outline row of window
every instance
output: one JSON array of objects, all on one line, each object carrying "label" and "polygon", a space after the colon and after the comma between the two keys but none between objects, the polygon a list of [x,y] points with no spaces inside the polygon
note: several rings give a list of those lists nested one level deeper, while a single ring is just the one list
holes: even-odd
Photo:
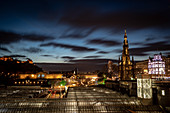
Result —
[{"label": "row of window", "polygon": [[36,81],[32,82],[26,82],[28,81],[24,82],[25,81],[21,82],[13,82],[16,84],[43,84],[42,80],[41,82],[37,81],[36,83]]},{"label": "row of window", "polygon": [[157,67],[165,67],[165,64],[161,64],[157,65],[158,64],[154,65],[148,65],[148,68]]}]

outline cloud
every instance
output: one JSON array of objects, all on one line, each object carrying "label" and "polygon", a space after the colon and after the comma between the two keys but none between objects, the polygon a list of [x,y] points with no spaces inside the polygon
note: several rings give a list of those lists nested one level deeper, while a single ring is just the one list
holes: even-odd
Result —
[{"label": "cloud", "polygon": [[153,37],[151,38],[146,38],[145,41],[150,41],[155,39],[157,39]]},{"label": "cloud", "polygon": [[144,45],[148,46],[147,51],[154,51],[158,50],[165,51],[170,50],[170,46],[169,42],[165,41],[160,41],[158,42],[148,43]]},{"label": "cloud", "polygon": [[79,29],[71,28],[65,31],[64,32],[60,37],[61,38],[69,38],[76,39],[80,39],[84,38],[88,36],[97,29],[94,27],[92,28],[87,29],[83,29],[77,28]]},{"label": "cloud", "polygon": [[138,56],[136,55],[140,56],[144,55],[145,56],[149,54],[146,52],[152,52],[161,51],[159,52],[164,51],[170,51],[170,44],[166,41],[161,41],[159,42],[155,42],[151,43],[143,44],[143,47],[135,48],[133,48],[129,49],[129,50],[132,55],[135,55]]},{"label": "cloud", "polygon": [[122,31],[122,29],[124,29],[125,25],[128,29],[135,30],[148,28],[152,28],[167,29],[170,25],[170,9],[165,9],[163,8],[159,10],[139,10],[141,11],[128,8],[130,9],[116,11],[112,10],[103,13],[102,11],[95,7],[91,8],[91,7],[86,8],[84,7],[79,7],[79,9],[77,12],[77,6],[76,8],[72,7],[69,7],[64,13],[63,11],[63,15],[60,20],[61,23],[68,24],[72,26],[79,27],[92,27],[94,26],[98,28],[111,28],[115,30],[113,31]]},{"label": "cloud", "polygon": [[117,41],[110,40],[96,39],[91,39],[93,40],[88,40],[87,44],[89,44],[102,45],[108,47],[120,45],[121,43]]},{"label": "cloud", "polygon": [[36,42],[42,42],[47,40],[51,40],[55,38],[52,37],[39,35],[33,34],[24,34],[26,35],[19,34],[12,32],[0,31],[1,44],[9,44],[14,42],[18,42],[22,40],[24,40]]},{"label": "cloud", "polygon": [[42,49],[33,47],[29,47],[31,48],[24,48],[23,50],[28,52],[31,53],[38,53],[42,51]]},{"label": "cloud", "polygon": [[170,52],[163,52],[163,56],[164,55],[168,57],[170,57]]},{"label": "cloud", "polygon": [[[148,56],[149,54],[150,53],[146,53],[142,51],[140,51],[140,48],[130,48],[129,51],[130,56]],[[114,52],[121,53],[122,56],[122,51],[124,50],[120,49],[116,49],[112,51]],[[138,49],[139,49],[139,50],[138,51]]]},{"label": "cloud", "polygon": [[19,55],[15,54],[13,55],[9,55],[5,57],[27,57],[24,55]]},{"label": "cloud", "polygon": [[3,47],[0,47],[0,51],[2,51],[10,53],[12,52],[8,49]]},{"label": "cloud", "polygon": [[67,44],[55,43],[52,42],[50,43],[41,44],[40,47],[44,47],[48,46],[59,47],[67,49],[71,49],[72,51],[81,52],[90,52],[97,51],[97,49],[93,48],[89,48],[81,46],[69,45]]},{"label": "cloud", "polygon": [[162,37],[165,39],[170,40],[170,36],[164,36],[166,37]]},{"label": "cloud", "polygon": [[53,57],[53,55],[42,55],[40,56],[47,57]]},{"label": "cloud", "polygon": [[144,43],[142,42],[136,42],[132,43],[129,43],[129,45],[142,45]]},{"label": "cloud", "polygon": [[97,70],[103,70],[105,65],[107,64],[109,60],[110,60],[116,63],[118,62],[118,60],[106,59],[75,59],[71,60],[68,60],[67,63],[37,63],[35,64],[42,68],[44,69],[42,70],[49,71],[70,71],[76,68],[78,68],[78,71],[81,72],[93,72]]},{"label": "cloud", "polygon": [[85,58],[98,58],[103,56],[84,56],[86,57],[82,57]]},{"label": "cloud", "polygon": [[22,36],[22,40],[26,40],[35,42],[39,41],[42,42],[43,41],[55,39],[55,38],[48,36],[41,35],[31,34],[27,34],[29,35],[24,35]]},{"label": "cloud", "polygon": [[67,56],[63,56],[60,58],[67,59],[71,60],[76,58],[77,57]]},{"label": "cloud", "polygon": [[96,53],[103,54],[107,54],[111,52],[106,51],[99,51]]},{"label": "cloud", "polygon": [[132,49],[132,51],[130,48],[129,52],[130,50],[130,55],[133,56],[148,56],[150,54],[148,53],[138,51],[137,52]]},{"label": "cloud", "polygon": [[[165,40],[166,41],[161,41],[146,43],[143,42],[139,45],[142,47],[129,48],[129,51],[130,55],[139,56],[146,56],[150,55],[151,52],[158,52],[156,51],[163,52],[170,51],[170,46],[169,42]],[[122,49],[118,49],[114,50],[114,51],[118,53],[122,53]]]},{"label": "cloud", "polygon": [[145,40],[146,42],[154,40],[154,41],[158,39],[160,38],[158,38],[153,35],[146,35],[147,37]]},{"label": "cloud", "polygon": [[79,63],[90,64],[94,64],[92,63],[97,64],[107,64],[109,60],[110,60],[117,63],[118,60],[108,59],[77,59],[75,60],[71,60],[68,62],[73,63]]}]

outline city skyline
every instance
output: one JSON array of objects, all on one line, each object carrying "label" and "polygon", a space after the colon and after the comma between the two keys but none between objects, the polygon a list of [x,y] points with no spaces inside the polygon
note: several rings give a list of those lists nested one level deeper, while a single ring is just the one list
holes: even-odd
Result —
[{"label": "city skyline", "polygon": [[165,56],[169,55],[170,51],[170,27],[169,29],[170,21],[170,3],[168,0],[162,1],[157,0],[145,1],[125,1],[123,0],[115,2],[108,0],[107,2],[103,0],[99,1],[96,0],[92,1],[77,1],[79,0],[71,1],[64,0],[64,1],[43,0],[43,1],[38,0],[36,1],[7,0],[5,1],[0,1],[0,36],[1,40],[0,45],[0,56],[12,56],[19,59],[24,59],[29,58],[38,63],[56,63],[69,66],[74,64],[77,67],[85,64],[84,68],[92,64],[97,67],[102,64],[106,64],[109,59],[116,62],[122,53],[124,36],[124,30],[127,29],[127,38],[129,42],[129,51],[131,56],[134,56],[135,61],[145,60],[152,56],[161,52]]}]

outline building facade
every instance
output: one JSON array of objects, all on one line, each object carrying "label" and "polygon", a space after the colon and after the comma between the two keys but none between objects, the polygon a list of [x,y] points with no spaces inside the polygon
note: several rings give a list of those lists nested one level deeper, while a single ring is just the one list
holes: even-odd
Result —
[{"label": "building facade", "polygon": [[113,73],[113,62],[109,60],[108,63],[108,73]]},{"label": "building facade", "polygon": [[170,75],[170,56],[167,56],[165,59],[165,71],[167,75]]},{"label": "building facade", "polygon": [[148,65],[148,74],[161,74],[159,75],[165,74],[165,60],[162,56],[161,52],[160,54],[155,54],[153,59],[149,58]]},{"label": "building facade", "polygon": [[133,58],[132,56],[132,61],[130,61],[130,57],[128,47],[128,43],[126,31],[125,29],[124,39],[123,46],[122,57],[120,58],[119,56],[119,64],[118,62],[119,66],[119,79],[122,80],[133,80],[131,79],[135,78],[134,73],[134,63]]},{"label": "building facade", "polygon": [[135,63],[135,75],[140,74],[148,74],[148,60],[143,60],[145,61],[140,61]]}]

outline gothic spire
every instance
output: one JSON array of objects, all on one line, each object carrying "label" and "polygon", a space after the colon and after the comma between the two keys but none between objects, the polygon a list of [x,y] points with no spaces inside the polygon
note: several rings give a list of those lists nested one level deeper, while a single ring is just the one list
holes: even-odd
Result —
[{"label": "gothic spire", "polygon": [[125,31],[124,38],[127,38],[126,28]]}]

